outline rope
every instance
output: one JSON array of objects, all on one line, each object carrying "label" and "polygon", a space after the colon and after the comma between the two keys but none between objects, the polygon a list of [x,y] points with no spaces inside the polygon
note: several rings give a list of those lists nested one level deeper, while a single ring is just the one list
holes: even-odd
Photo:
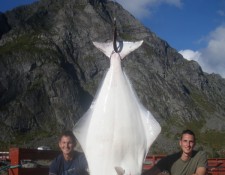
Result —
[{"label": "rope", "polygon": [[114,15],[113,13],[114,19],[113,26],[114,30],[113,37],[113,47],[115,52],[118,53],[117,42],[116,44],[117,40],[117,32],[116,19],[115,15],[116,17],[115,13],[116,14],[115,8],[116,10],[115,6],[116,0],[114,0],[114,7],[113,11]]},{"label": "rope", "polygon": [[116,44],[117,40],[117,31],[116,22],[116,18],[114,18],[114,32],[113,43],[113,47],[115,52],[118,53],[118,49]]},{"label": "rope", "polygon": [[4,166],[0,168],[0,172],[5,170],[17,168],[21,168],[23,166],[21,165],[6,165],[8,166]]}]

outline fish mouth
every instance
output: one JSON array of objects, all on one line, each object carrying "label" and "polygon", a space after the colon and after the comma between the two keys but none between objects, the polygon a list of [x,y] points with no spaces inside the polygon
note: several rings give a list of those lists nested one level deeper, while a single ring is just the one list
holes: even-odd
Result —
[{"label": "fish mouth", "polygon": [[125,170],[121,167],[115,167],[115,169],[117,173],[117,175],[124,175],[125,174]]}]

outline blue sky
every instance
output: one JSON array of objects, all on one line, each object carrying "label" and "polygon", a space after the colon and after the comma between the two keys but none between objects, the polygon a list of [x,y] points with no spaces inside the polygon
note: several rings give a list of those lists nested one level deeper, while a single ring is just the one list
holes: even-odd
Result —
[{"label": "blue sky", "polygon": [[39,1],[37,0],[0,0],[0,12],[4,12],[8,10],[10,10],[18,6],[23,5],[30,4],[36,1]]},{"label": "blue sky", "polygon": [[127,10],[143,23],[147,27],[162,39],[166,40],[171,47],[175,48],[178,52],[182,54],[185,59],[197,61],[205,72],[212,73],[218,73],[225,79],[225,0],[133,0],[131,4],[129,0],[113,0],[119,3]]},{"label": "blue sky", "polygon": [[[162,39],[167,41],[170,46],[174,48],[183,55],[184,58],[197,61],[205,72],[212,73],[218,73],[225,78],[225,0],[131,0],[122,0],[113,0],[121,5],[153,32]],[[5,12],[3,11],[9,10],[19,5],[28,4],[38,0],[0,0],[0,11]]]}]

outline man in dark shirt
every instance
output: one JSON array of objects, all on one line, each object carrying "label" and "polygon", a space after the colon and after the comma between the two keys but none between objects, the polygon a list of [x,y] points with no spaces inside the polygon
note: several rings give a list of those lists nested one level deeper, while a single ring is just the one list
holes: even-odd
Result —
[{"label": "man in dark shirt", "polygon": [[66,131],[60,136],[59,141],[59,146],[62,152],[62,154],[58,155],[52,162],[49,169],[49,175],[87,175],[88,173],[87,174],[88,165],[85,157],[83,153],[78,152],[74,151],[74,149],[76,145],[76,139],[72,131]]},{"label": "man in dark shirt", "polygon": [[207,162],[207,157],[204,151],[194,151],[193,149],[195,145],[195,134],[190,130],[183,130],[181,138],[179,142],[182,151],[168,156],[162,159],[152,168],[142,173],[142,175],[164,175],[162,174],[169,175],[167,174],[174,175],[204,175],[206,174]]}]

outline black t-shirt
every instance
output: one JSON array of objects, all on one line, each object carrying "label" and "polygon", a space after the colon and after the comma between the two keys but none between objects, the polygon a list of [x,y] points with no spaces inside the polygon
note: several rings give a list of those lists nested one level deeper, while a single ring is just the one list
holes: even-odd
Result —
[{"label": "black t-shirt", "polygon": [[51,164],[49,168],[49,175],[87,175],[88,173],[87,174],[88,165],[84,154],[79,152],[74,152],[74,155],[72,160],[68,161],[65,160],[63,156],[63,154],[61,154],[54,159]]}]

